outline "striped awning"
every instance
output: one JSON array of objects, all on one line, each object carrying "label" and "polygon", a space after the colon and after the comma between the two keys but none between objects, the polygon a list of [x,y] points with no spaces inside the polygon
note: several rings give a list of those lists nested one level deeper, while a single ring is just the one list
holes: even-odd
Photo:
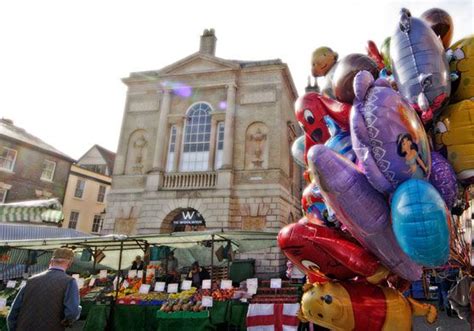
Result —
[{"label": "striped awning", "polygon": [[58,199],[50,199],[48,200],[38,200],[4,204],[0,204],[0,222],[18,222],[41,223],[59,223],[64,219],[64,215],[62,211],[62,206]]}]

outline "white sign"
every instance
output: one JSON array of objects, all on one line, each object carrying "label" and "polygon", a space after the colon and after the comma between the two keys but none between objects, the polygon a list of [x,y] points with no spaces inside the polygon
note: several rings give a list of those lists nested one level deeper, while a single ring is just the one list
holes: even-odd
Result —
[{"label": "white sign", "polygon": [[282,279],[278,278],[272,278],[270,282],[270,288],[276,289],[280,289],[282,285]]},{"label": "white sign", "polygon": [[84,287],[85,278],[84,280],[84,278],[80,278],[76,280],[77,282],[78,288],[80,289]]},{"label": "white sign", "polygon": [[221,283],[221,289],[230,289],[234,288],[232,286],[232,280],[222,280]]},{"label": "white sign", "polygon": [[99,279],[106,279],[107,277],[107,270],[100,270],[99,277]]},{"label": "white sign", "polygon": [[248,288],[253,287],[258,288],[258,279],[256,278],[249,278],[251,279],[247,279],[246,283],[247,287]]},{"label": "white sign", "polygon": [[129,270],[128,273],[128,278],[135,279],[133,278],[137,277],[137,270]]},{"label": "white sign", "polygon": [[210,279],[206,279],[202,281],[202,289],[211,289],[211,281]]},{"label": "white sign", "polygon": [[148,294],[150,290],[151,285],[147,284],[142,284],[139,289],[139,293],[142,294]]},{"label": "white sign", "polygon": [[203,296],[202,299],[202,306],[205,307],[212,307],[213,305],[213,300],[212,296]]},{"label": "white sign", "polygon": [[12,280],[9,280],[7,283],[6,287],[9,288],[15,288],[16,286],[16,281]]},{"label": "white sign", "polygon": [[129,287],[129,284],[127,280],[125,280],[122,285],[124,287],[122,288],[126,288],[125,289]]},{"label": "white sign", "polygon": [[24,280],[22,280],[20,284],[20,288],[21,287],[27,286],[26,285],[27,282]]},{"label": "white sign", "polygon": [[89,287],[93,287],[95,283],[96,279],[97,278],[93,277],[90,279],[89,286]]},{"label": "white sign", "polygon": [[80,278],[80,274],[73,274],[72,277],[77,280]]},{"label": "white sign", "polygon": [[171,283],[173,284],[168,284],[167,291],[169,293],[177,293],[178,291],[178,285],[180,284],[176,283]]},{"label": "white sign", "polygon": [[247,293],[253,295],[255,295],[257,292],[257,287],[256,287],[250,286],[252,287],[247,287]]},{"label": "white sign", "polygon": [[163,292],[165,289],[166,283],[164,282],[156,282],[155,284],[154,291],[157,292]]},{"label": "white sign", "polygon": [[7,303],[7,299],[5,298],[0,298],[0,309],[2,309],[6,307]]},{"label": "white sign", "polygon": [[192,282],[193,281],[187,280],[183,280],[181,286],[181,290],[189,290],[191,288]]},{"label": "white sign", "polygon": [[143,270],[138,270],[137,273],[137,278],[141,279],[142,277],[143,279]]}]

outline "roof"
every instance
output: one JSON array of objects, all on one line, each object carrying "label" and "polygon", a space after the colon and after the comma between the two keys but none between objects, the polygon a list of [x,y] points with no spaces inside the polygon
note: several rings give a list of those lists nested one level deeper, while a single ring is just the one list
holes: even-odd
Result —
[{"label": "roof", "polygon": [[15,240],[36,240],[40,239],[61,238],[76,238],[81,237],[81,238],[89,236],[88,234],[77,231],[72,229],[47,226],[31,225],[16,224],[6,223],[0,223],[0,240],[8,241]]},{"label": "roof", "polygon": [[234,61],[237,62],[240,66],[242,68],[255,67],[260,66],[279,65],[283,64],[283,62],[279,59],[270,59],[270,60],[250,61]]},{"label": "roof", "polygon": [[112,173],[114,166],[115,158],[116,154],[114,152],[110,151],[99,145],[95,144],[94,147],[96,147],[99,152],[107,163],[107,166],[110,172],[110,174]]},{"label": "roof", "polygon": [[72,158],[58,150],[52,146],[46,143],[39,138],[27,132],[22,128],[15,126],[12,121],[2,118],[0,121],[0,134],[9,138],[32,146],[42,150],[46,152],[55,154],[57,156],[72,162],[75,162]]}]

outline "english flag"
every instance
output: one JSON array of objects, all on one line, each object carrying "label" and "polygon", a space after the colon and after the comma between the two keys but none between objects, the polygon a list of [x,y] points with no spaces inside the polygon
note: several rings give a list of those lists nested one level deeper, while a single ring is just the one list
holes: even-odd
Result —
[{"label": "english flag", "polygon": [[246,320],[247,326],[247,331],[296,331],[298,327],[299,323],[297,316],[300,307],[299,303],[289,303],[285,304],[250,304],[249,307]]}]

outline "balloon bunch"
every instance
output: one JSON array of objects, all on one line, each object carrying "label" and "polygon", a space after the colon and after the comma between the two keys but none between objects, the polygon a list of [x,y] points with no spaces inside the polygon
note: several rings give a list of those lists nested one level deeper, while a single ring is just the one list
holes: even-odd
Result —
[{"label": "balloon bunch", "polygon": [[351,54],[339,59],[338,54],[328,47],[317,48],[312,57],[312,75],[323,81],[321,94],[317,89],[309,91],[297,101],[295,115],[305,134],[295,141],[291,151],[295,161],[306,169],[305,178],[308,183],[302,198],[303,219],[281,229],[278,238],[279,246],[291,262],[306,273],[309,280],[302,301],[301,318],[334,330],[412,330],[412,315],[424,316],[429,323],[436,321],[437,311],[433,306],[419,303],[400,294],[411,282],[420,279],[423,267],[431,268],[444,265],[455,258],[450,241],[454,241],[452,210],[459,209],[460,188],[474,183],[474,67],[473,35],[450,46],[452,34],[452,19],[444,10],[434,8],[427,11],[419,18],[412,17],[408,10],[402,9],[394,34],[384,41],[380,52],[374,42],[367,44],[368,55]]}]

